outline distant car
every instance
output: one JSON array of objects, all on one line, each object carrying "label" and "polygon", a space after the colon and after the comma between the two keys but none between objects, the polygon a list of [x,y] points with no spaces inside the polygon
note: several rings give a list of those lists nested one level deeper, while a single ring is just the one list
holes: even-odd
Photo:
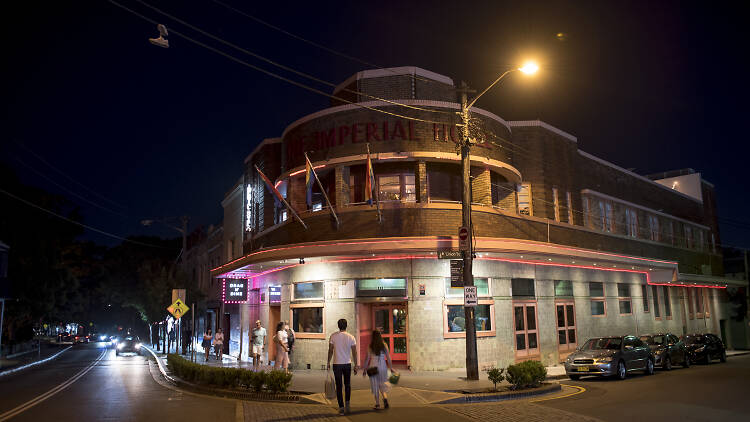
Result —
[{"label": "distant car", "polygon": [[668,333],[660,333],[656,334],[649,334],[640,336],[640,340],[647,344],[651,349],[653,353],[655,366],[659,367],[665,370],[671,370],[673,364],[680,364],[687,369],[690,365],[690,358],[688,350],[684,342],[675,335]]},{"label": "distant car", "polygon": [[97,333],[94,338],[96,338],[97,341],[104,342],[109,342],[110,340],[110,336],[104,333]]},{"label": "distant car", "polygon": [[683,340],[687,347],[690,357],[691,363],[702,363],[709,364],[714,359],[718,359],[722,362],[726,362],[726,351],[723,342],[714,334],[706,333],[708,334],[692,334],[683,336]]},{"label": "distant car", "polygon": [[622,336],[618,337],[603,337],[590,339],[573,353],[569,355],[565,362],[566,374],[574,381],[585,375],[604,376],[614,376],[621,380],[626,378],[628,372],[643,370],[645,374],[650,375],[654,373],[654,357],[649,346],[634,336]]},{"label": "distant car", "polygon": [[89,341],[89,337],[81,334],[82,335],[77,335],[73,336],[73,343],[75,344],[84,343],[88,343]]},{"label": "distant car", "polygon": [[141,344],[140,339],[136,336],[126,336],[116,344],[115,349],[116,355],[123,353],[133,353],[140,354]]}]

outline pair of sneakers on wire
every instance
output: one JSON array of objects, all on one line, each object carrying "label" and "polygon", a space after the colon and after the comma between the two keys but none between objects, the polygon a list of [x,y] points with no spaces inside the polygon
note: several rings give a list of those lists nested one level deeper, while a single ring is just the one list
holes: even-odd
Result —
[{"label": "pair of sneakers on wire", "polygon": [[159,38],[149,38],[149,41],[153,44],[157,46],[165,48],[169,48],[169,43],[166,37],[168,36],[168,32],[166,28],[163,24],[158,24],[157,29],[159,32]]}]

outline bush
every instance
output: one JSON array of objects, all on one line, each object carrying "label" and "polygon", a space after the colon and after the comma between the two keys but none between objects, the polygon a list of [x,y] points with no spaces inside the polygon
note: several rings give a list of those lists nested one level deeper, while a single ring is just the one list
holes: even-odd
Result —
[{"label": "bush", "polygon": [[525,361],[518,364],[507,366],[506,373],[505,379],[511,384],[513,390],[528,387],[538,387],[542,381],[546,378],[547,372],[545,367],[538,361]]},{"label": "bush", "polygon": [[292,379],[292,374],[282,370],[273,370],[268,373],[266,382],[268,389],[275,393],[287,391]]},{"label": "bush", "polygon": [[502,382],[505,378],[504,374],[503,376],[504,369],[500,368],[491,368],[488,372],[488,380],[494,384],[494,390],[497,391],[497,384]]},{"label": "bush", "polygon": [[262,371],[256,372],[252,372],[248,371],[253,375],[250,378],[250,384],[255,392],[262,392],[264,384],[266,384],[268,378],[268,374]]}]

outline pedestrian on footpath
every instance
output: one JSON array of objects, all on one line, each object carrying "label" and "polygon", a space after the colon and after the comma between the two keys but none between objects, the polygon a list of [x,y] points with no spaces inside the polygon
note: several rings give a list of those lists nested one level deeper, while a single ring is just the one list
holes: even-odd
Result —
[{"label": "pedestrian on footpath", "polygon": [[223,358],[223,349],[224,335],[222,329],[218,328],[216,333],[214,336],[214,348],[217,360],[221,362]]},{"label": "pedestrian on footpath", "polygon": [[285,322],[281,321],[277,324],[276,333],[274,337],[274,341],[276,344],[276,357],[274,369],[283,369],[287,371],[289,362],[288,335],[284,327]]},{"label": "pedestrian on footpath", "polygon": [[253,370],[258,371],[260,367],[260,363],[262,355],[265,352],[267,332],[266,329],[262,327],[260,319],[255,322],[255,327],[252,331],[251,338],[252,347],[251,352],[253,359]]},{"label": "pedestrian on footpath", "polygon": [[175,331],[173,327],[169,332],[168,335],[168,352],[171,352],[173,342],[174,344],[175,342],[175,348],[176,350],[175,335]]},{"label": "pedestrian on footpath", "polygon": [[[339,409],[339,414],[343,415],[350,412],[351,383],[352,361],[354,362],[354,375],[357,375],[358,365],[358,357],[356,347],[356,340],[352,335],[346,332],[347,324],[347,319],[339,319],[337,323],[339,331],[330,336],[328,355],[327,370],[331,370],[331,360],[333,357],[333,370],[336,387],[336,392]],[[345,391],[345,402],[342,393],[342,380]]]},{"label": "pedestrian on footpath", "polygon": [[288,352],[290,356],[293,351],[294,344],[295,340],[295,335],[294,331],[290,328],[290,325],[288,321],[285,321],[284,326],[284,330],[285,330],[287,334],[287,338]]},{"label": "pedestrian on footpath", "polygon": [[385,410],[389,408],[387,394],[390,390],[387,372],[389,368],[393,373],[392,362],[388,348],[383,339],[379,330],[373,330],[366,360],[363,366],[364,370],[362,376],[368,375],[370,379],[371,390],[374,396],[375,401],[374,410],[380,410],[379,398],[382,395]]},{"label": "pedestrian on footpath", "polygon": [[204,350],[205,354],[205,361],[208,363],[211,346],[212,340],[213,338],[211,329],[207,329],[203,336],[202,346]]}]

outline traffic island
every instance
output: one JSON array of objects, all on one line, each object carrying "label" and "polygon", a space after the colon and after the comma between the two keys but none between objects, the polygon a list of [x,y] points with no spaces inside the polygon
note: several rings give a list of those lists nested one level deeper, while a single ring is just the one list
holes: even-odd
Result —
[{"label": "traffic island", "polygon": [[542,383],[540,386],[520,389],[511,389],[511,387],[502,387],[497,390],[492,389],[462,390],[450,391],[448,392],[462,394],[462,396],[436,402],[433,404],[455,404],[470,403],[489,402],[516,399],[520,399],[557,392],[561,391],[562,387],[557,383]]}]

